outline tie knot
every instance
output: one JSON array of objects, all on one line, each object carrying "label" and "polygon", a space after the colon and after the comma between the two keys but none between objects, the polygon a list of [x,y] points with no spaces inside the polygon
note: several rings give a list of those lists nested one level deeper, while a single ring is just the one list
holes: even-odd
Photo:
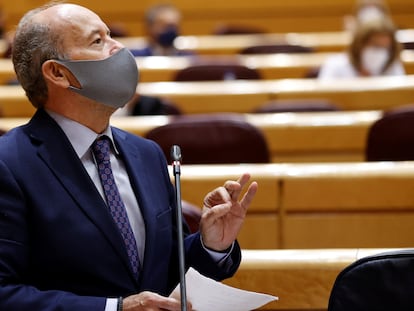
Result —
[{"label": "tie knot", "polygon": [[98,163],[106,162],[110,160],[110,140],[108,136],[102,136],[97,139],[96,139],[92,145],[92,150],[94,154],[95,158]]}]

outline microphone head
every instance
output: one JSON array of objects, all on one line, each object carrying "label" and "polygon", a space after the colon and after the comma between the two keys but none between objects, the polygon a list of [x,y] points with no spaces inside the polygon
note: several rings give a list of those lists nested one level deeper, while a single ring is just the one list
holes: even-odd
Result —
[{"label": "microphone head", "polygon": [[181,150],[179,146],[177,145],[173,145],[171,148],[171,157],[172,161],[181,161],[182,156],[181,155]]}]

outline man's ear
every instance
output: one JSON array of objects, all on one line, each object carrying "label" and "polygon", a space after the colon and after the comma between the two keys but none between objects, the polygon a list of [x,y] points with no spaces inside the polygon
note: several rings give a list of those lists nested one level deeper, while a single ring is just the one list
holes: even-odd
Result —
[{"label": "man's ear", "polygon": [[46,60],[42,65],[42,72],[45,79],[51,83],[59,85],[62,87],[67,88],[70,86],[74,86],[75,87],[80,88],[80,84],[78,81],[69,69],[53,60]]}]

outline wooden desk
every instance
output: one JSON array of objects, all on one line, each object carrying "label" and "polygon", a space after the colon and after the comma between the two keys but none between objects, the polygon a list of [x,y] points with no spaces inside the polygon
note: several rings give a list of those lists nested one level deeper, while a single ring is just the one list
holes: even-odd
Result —
[{"label": "wooden desk", "polygon": [[[181,36],[176,39],[175,45],[178,49],[185,50],[191,50],[200,55],[235,54],[239,53],[242,49],[251,46],[273,44],[286,44],[301,45],[313,48],[317,52],[332,52],[343,51],[350,44],[352,37],[349,32],[339,31],[321,31],[319,32],[298,32],[274,33],[246,35],[225,35],[227,36],[207,35]],[[129,48],[142,48],[145,44],[145,38],[141,37],[127,37],[117,39]],[[414,41],[414,29],[402,29],[397,31],[397,40],[402,43]]]},{"label": "wooden desk", "polygon": [[0,58],[0,85],[3,84],[5,84],[11,81],[12,80],[16,79],[16,77],[11,59],[5,58]]},{"label": "wooden desk", "polygon": [[[362,161],[364,157],[366,137],[370,126],[382,115],[381,111],[346,111],[342,112],[292,113],[264,114],[243,114],[245,120],[261,129],[267,141],[271,155],[272,162],[307,162]],[[142,136],[151,129],[171,122],[171,117],[165,116],[130,116],[128,117],[112,117],[112,124],[128,131]],[[27,122],[27,118],[0,118],[0,128],[8,129]]]},{"label": "wooden desk", "polygon": [[[245,120],[261,129],[267,141],[271,155],[272,162],[310,162],[343,161],[362,161],[364,157],[366,137],[370,126],[382,115],[382,111],[345,111],[343,112],[299,113],[255,114],[244,114]],[[126,130],[142,136],[149,130],[157,126],[161,126],[171,121],[171,117],[163,116],[150,116],[146,117],[113,117],[112,123],[117,126]]]},{"label": "wooden desk", "polygon": [[322,248],[337,245],[341,247],[409,247],[413,241],[409,241],[409,237],[414,221],[414,199],[412,195],[412,190],[414,186],[413,163],[404,163],[381,162],[377,163],[363,163],[332,165],[320,165],[304,166],[300,164],[289,167],[289,176],[285,176],[281,185],[283,198],[280,208],[283,213],[283,240],[281,244],[281,248]]},{"label": "wooden desk", "polygon": [[[236,110],[233,112],[244,112],[252,110],[258,105],[272,98],[267,91],[266,86],[256,82],[244,82],[241,84],[233,82],[225,84],[221,82],[208,83],[202,82],[195,83],[177,82],[139,83],[138,91],[143,94],[164,97],[171,97],[182,108],[184,113],[220,112],[225,111]],[[4,117],[28,117],[32,115],[34,110],[25,95],[23,89],[19,86],[0,86],[0,107]],[[213,88],[219,84],[220,89],[214,90]],[[190,103],[190,107],[185,106]],[[237,106],[234,105],[237,100]]]},{"label": "wooden desk", "polygon": [[280,44],[286,44],[301,45],[313,48],[316,52],[323,52],[342,51],[349,43],[351,39],[351,33],[339,31],[334,32],[300,33],[276,33],[266,34],[214,36],[215,35],[193,36],[184,36],[177,38],[175,44],[178,49],[187,50],[192,50],[201,55],[228,54],[237,54],[244,48],[257,45]]},{"label": "wooden desk", "polygon": [[[285,54],[263,55],[221,55],[205,57],[185,57],[181,56],[173,57],[154,56],[148,57],[138,57],[136,58],[140,76],[140,82],[148,82],[173,81],[177,71],[185,68],[191,65],[196,61],[203,61],[210,60],[216,62],[232,61],[258,70],[263,79],[300,78],[304,78],[311,69],[319,67],[327,57],[333,53],[311,53],[306,55],[300,54]],[[10,59],[0,59],[0,84],[5,84],[15,79],[14,69]],[[407,63],[408,69],[414,73],[414,57],[411,57]]]},{"label": "wooden desk", "polygon": [[[343,29],[343,16],[351,14],[355,0],[340,0],[332,1],[320,0],[272,1],[268,0],[246,1],[231,0],[225,1],[203,1],[175,0],[174,4],[182,14],[181,31],[186,34],[211,34],[216,27],[224,23],[252,26],[271,32],[296,32],[338,30]],[[155,1],[143,1],[139,3],[129,0],[124,0],[113,2],[105,2],[93,0],[73,1],[79,3],[93,10],[109,25],[114,23],[123,25],[130,35],[141,35],[145,32],[144,21],[144,12]],[[2,8],[6,14],[6,30],[12,30],[25,11],[43,3],[39,1],[14,0],[2,2]],[[399,27],[414,27],[412,2],[408,0],[388,0],[393,19]]]},{"label": "wooden desk", "polygon": [[306,250],[302,249],[282,250],[243,250],[241,266],[234,277],[224,281],[224,283],[237,288],[270,294],[279,297],[279,299],[264,306],[259,310],[298,310],[316,311],[327,310],[330,293],[335,280],[340,271],[360,258],[396,249],[376,249],[366,248],[359,249],[351,248],[349,249],[322,249]]},{"label": "wooden desk", "polygon": [[24,91],[21,86],[17,85],[10,86],[0,85],[0,110],[3,117],[29,117],[33,115],[35,108],[31,104],[27,98]]},{"label": "wooden desk", "polygon": [[[251,68],[258,70],[263,80],[299,78],[305,78],[310,71],[320,67],[326,59],[335,53],[329,52],[322,52],[320,53],[292,54],[236,55],[225,55],[186,57],[181,56],[173,57],[154,56],[150,57],[136,57],[137,63],[140,73],[140,83],[147,82],[173,81],[177,71],[185,68],[197,61],[208,61],[219,62],[232,61]],[[10,59],[0,59],[0,84],[5,84],[15,79],[14,69]],[[402,60],[407,74],[414,74],[414,50],[404,50],[401,55]]]},{"label": "wooden desk", "polygon": [[[294,78],[305,78],[311,71],[320,67],[327,58],[335,54],[331,52],[322,52],[320,53],[309,53],[291,54],[287,53],[275,54],[249,55],[226,55],[187,57],[178,56],[176,57],[164,57],[160,56],[144,57],[137,57],[137,64],[140,71],[140,82],[174,81],[175,76],[178,70],[181,70],[197,62],[235,62],[240,64],[258,70],[263,80]],[[407,74],[414,74],[414,50],[403,50],[401,56]]]},{"label": "wooden desk", "polygon": [[164,82],[144,83],[138,84],[138,92],[148,95],[169,98],[185,113],[201,113],[228,112],[249,113],[267,101],[273,99],[316,98],[323,98],[331,100],[344,110],[380,110],[411,103],[414,96],[414,75],[397,77],[359,78],[337,81],[320,81],[313,79],[291,79],[256,81],[247,80],[208,82]]},{"label": "wooden desk", "polygon": [[[411,193],[414,188],[414,162],[363,162],[357,163],[294,164],[242,165],[182,165],[182,194],[185,199],[195,204],[200,205],[205,194],[214,187],[221,185],[226,180],[235,178],[244,172],[250,172],[253,180],[258,180],[259,184],[258,198],[253,203],[247,214],[247,218],[240,235],[241,246],[248,249],[269,248],[296,248],[389,247],[409,247],[413,245],[414,239],[411,233],[414,222],[414,198]],[[274,226],[269,225],[273,220]]]},{"label": "wooden desk", "polygon": [[250,209],[244,226],[240,234],[240,241],[243,248],[321,248],[344,247],[408,247],[414,244],[414,240],[411,233],[414,222],[414,197],[411,192],[414,187],[414,162],[356,162],[352,163],[332,163],[320,164],[302,163],[249,165],[245,164],[233,165],[182,165],[182,194],[184,199],[201,207],[205,193],[222,184],[226,180],[236,178],[244,172],[250,172],[253,179],[259,181],[259,191]]},{"label": "wooden desk", "polygon": [[[412,102],[414,86],[414,75],[391,77],[363,78],[343,79],[339,81],[320,81],[313,79],[291,79],[269,80],[244,80],[204,82],[165,82],[139,83],[137,89],[142,94],[169,98],[179,106],[184,113],[199,113],[230,112],[249,113],[270,99],[287,98],[322,98],[329,99],[345,110],[368,110],[385,109]],[[31,115],[33,111],[20,86],[0,86],[0,103],[4,116],[10,117]]]},{"label": "wooden desk", "polygon": [[262,115],[258,114],[246,114],[246,120],[259,128],[263,131],[271,153],[271,158],[273,163],[296,162],[324,162],[347,161],[362,161],[365,157],[365,147],[367,134],[370,127],[383,113],[379,111],[350,111],[346,112],[300,113],[266,114]]}]

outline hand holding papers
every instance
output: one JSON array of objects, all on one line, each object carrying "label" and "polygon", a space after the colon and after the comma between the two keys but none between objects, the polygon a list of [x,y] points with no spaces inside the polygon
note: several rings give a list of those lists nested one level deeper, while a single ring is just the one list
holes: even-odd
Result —
[{"label": "hand holding papers", "polygon": [[[186,274],[187,298],[192,304],[193,310],[200,311],[248,311],[256,309],[270,302],[279,299],[277,297],[270,295],[243,290],[231,287],[203,276],[191,267]],[[180,293],[179,286],[177,286],[170,296],[179,298]]]}]

